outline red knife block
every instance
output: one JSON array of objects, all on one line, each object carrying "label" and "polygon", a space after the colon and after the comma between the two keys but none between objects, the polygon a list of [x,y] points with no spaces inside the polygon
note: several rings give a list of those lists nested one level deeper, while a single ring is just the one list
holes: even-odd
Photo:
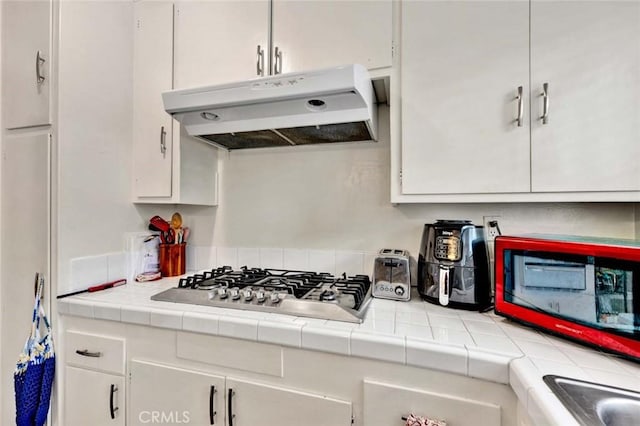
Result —
[{"label": "red knife block", "polygon": [[159,257],[160,271],[163,277],[168,277],[181,275],[185,274],[186,266],[186,243],[182,243],[178,244],[159,244]]}]

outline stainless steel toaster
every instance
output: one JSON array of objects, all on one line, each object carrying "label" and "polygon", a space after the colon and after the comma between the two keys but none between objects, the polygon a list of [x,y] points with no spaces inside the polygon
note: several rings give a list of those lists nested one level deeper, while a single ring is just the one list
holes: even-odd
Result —
[{"label": "stainless steel toaster", "polygon": [[409,301],[411,296],[410,261],[410,255],[408,251],[399,249],[381,249],[374,262],[372,296],[379,298],[383,298],[402,301]]}]

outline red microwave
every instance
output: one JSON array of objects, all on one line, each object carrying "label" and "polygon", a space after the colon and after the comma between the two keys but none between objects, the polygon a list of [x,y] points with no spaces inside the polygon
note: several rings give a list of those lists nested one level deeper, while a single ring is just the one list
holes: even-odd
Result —
[{"label": "red microwave", "polygon": [[635,360],[640,362],[640,241],[551,235],[533,235],[529,236],[497,236],[495,246],[495,310],[497,314],[538,329]]}]

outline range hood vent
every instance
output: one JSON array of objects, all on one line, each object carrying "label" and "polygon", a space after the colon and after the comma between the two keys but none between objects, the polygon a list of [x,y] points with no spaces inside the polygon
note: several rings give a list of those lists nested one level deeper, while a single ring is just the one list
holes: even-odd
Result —
[{"label": "range hood vent", "polygon": [[373,141],[377,139],[377,113],[374,90],[367,69],[360,65],[350,65],[315,71],[283,74],[242,82],[188,89],[170,91],[162,94],[165,110],[181,122],[188,134],[227,150],[327,143]]}]

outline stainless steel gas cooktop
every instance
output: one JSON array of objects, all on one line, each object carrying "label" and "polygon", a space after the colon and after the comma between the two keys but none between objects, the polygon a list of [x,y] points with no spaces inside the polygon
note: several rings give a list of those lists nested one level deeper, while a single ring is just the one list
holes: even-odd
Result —
[{"label": "stainless steel gas cooktop", "polygon": [[243,267],[239,270],[224,266],[180,279],[178,286],[152,296],[152,300],[277,313],[332,320],[361,323],[371,297],[371,281],[367,275],[346,276],[346,274],[337,277],[326,273],[273,269],[249,268]]}]

